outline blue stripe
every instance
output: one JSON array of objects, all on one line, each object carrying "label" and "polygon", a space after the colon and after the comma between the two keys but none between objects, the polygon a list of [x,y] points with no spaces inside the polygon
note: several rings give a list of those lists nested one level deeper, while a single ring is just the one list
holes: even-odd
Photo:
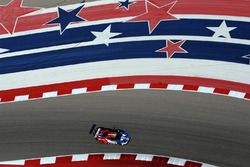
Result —
[{"label": "blue stripe", "polygon": [[[165,46],[165,41],[145,41],[141,42],[133,42],[112,44],[108,47],[104,45],[100,45],[62,50],[23,56],[13,57],[0,59],[0,74],[16,72],[39,69],[60,66],[68,65],[91,62],[110,60],[124,59],[141,58],[165,58],[167,54],[163,53],[155,52],[157,50]],[[234,62],[239,63],[248,64],[248,60],[240,57],[250,53],[250,49],[249,46],[223,43],[207,42],[187,41],[182,47],[188,51],[188,54],[182,53],[176,53],[172,58],[182,58],[201,59],[205,59],[223,61]]]},{"label": "blue stripe", "polygon": [[[51,46],[80,42],[92,41],[96,37],[90,31],[97,31],[102,32],[109,24],[101,24],[103,25],[98,25],[76,28],[68,30],[60,36],[59,31],[48,32],[11,38],[1,39],[0,42],[0,48],[10,49],[10,52]],[[151,35],[185,35],[202,36],[213,37],[214,32],[205,27],[217,27],[221,24],[222,20],[201,20],[183,19],[181,20],[169,21],[161,22],[159,25]],[[112,32],[117,32],[124,33],[115,38],[123,37],[142,36],[149,36],[147,24],[146,22],[133,23],[135,22],[127,22],[125,23],[112,23]],[[245,22],[227,21],[227,25],[230,27],[238,27],[238,28],[230,32],[232,38],[245,39],[250,39],[250,35],[249,31],[250,27],[250,24]]]}]

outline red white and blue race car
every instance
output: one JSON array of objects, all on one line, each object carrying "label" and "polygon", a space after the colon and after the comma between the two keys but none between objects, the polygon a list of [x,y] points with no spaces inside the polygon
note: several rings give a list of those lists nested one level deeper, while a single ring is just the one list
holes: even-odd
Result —
[{"label": "red white and blue race car", "polygon": [[98,127],[99,128],[94,128],[93,131],[94,138],[98,141],[105,144],[111,144],[126,145],[130,141],[131,137],[124,131],[120,129],[112,129],[108,128]]}]

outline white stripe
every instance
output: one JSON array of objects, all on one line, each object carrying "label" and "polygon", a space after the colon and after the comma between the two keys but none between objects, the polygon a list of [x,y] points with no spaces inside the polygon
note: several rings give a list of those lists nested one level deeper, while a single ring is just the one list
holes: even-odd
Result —
[{"label": "white stripe", "polygon": [[72,89],[72,94],[79,94],[86,93],[87,92],[87,88],[78,88],[76,89]]},{"label": "white stripe", "polygon": [[208,87],[200,86],[199,87],[197,91],[199,92],[206,93],[213,93],[215,88]]},{"label": "white stripe", "polygon": [[[250,84],[250,76],[249,78],[250,70],[249,65],[245,65],[237,63],[233,63],[218,61],[207,60],[187,59],[175,59],[168,61],[164,58],[155,59],[153,58],[145,58],[143,59],[136,59],[116,60],[100,62],[87,63],[51,68],[28,71],[15,73],[6,74],[2,74],[0,78],[0,90],[6,90],[20,88],[37,86],[42,85],[48,85],[56,83],[62,83],[76,81],[93,79],[98,78],[105,78],[121,76],[130,76],[133,74],[134,76],[145,75],[159,75],[182,76],[193,76],[203,78],[210,78],[222,80],[225,80]],[[142,68],[147,66],[153,67],[150,70],[146,71]],[[232,75],[228,75],[229,72]]]},{"label": "white stripe", "polygon": [[150,88],[150,84],[135,84],[134,87],[134,89],[149,89]]},{"label": "white stripe", "polygon": [[119,159],[120,159],[121,155],[120,153],[105,153],[103,159],[106,160]]},{"label": "white stripe", "polygon": [[47,92],[43,93],[43,96],[41,97],[45,98],[52,97],[56,97],[57,96],[57,92],[55,91],[53,92]]},{"label": "white stripe", "polygon": [[29,99],[29,95],[24,95],[20,96],[16,96],[14,101],[24,101]]},{"label": "white stripe", "polygon": [[45,157],[40,159],[40,163],[41,165],[48,164],[54,164],[56,161],[56,157]]},{"label": "white stripe", "polygon": [[[250,40],[241,39],[231,38],[229,39],[216,37],[198,36],[178,35],[159,35],[157,36],[144,36],[132,37],[118,38],[110,39],[110,43],[118,43],[127,42],[144,41],[161,40],[182,40],[195,41],[214,42],[229,43],[246,45],[250,45]],[[83,46],[86,46],[84,45],[86,44],[82,43]]]},{"label": "white stripe", "polygon": [[136,159],[134,160],[148,161],[152,161],[153,157],[153,155],[143,154],[137,154]]},{"label": "white stripe", "polygon": [[[230,43],[246,45],[250,45],[250,40],[235,39],[231,38],[230,39],[222,38],[209,37],[197,36],[175,36],[167,35],[165,36],[149,36],[131,37],[111,39],[110,39],[109,43],[117,43],[130,42],[143,41],[162,40],[181,40],[200,41],[219,42],[226,43]],[[94,41],[84,42],[80,42],[68,44],[45,47],[36,49],[32,49],[14,52],[0,54],[0,58],[3,58],[17,56],[32,54],[45,52],[54,51],[65,49],[77,48],[87,46],[92,46],[99,45],[103,44],[103,41],[99,41],[93,40]]]},{"label": "white stripe", "polygon": [[172,157],[170,157],[167,163],[167,164],[171,164],[180,166],[184,166],[186,162],[186,161],[187,160],[178,158]]},{"label": "white stripe", "polygon": [[201,167],[218,167],[213,165],[212,165],[204,163],[203,163]]},{"label": "white stripe", "polygon": [[72,161],[87,161],[88,160],[88,156],[90,155],[87,154],[77,154],[72,156]]},{"label": "white stripe", "polygon": [[235,91],[230,91],[228,95],[229,96],[239,98],[244,98],[246,94],[246,93]]},{"label": "white stripe", "polygon": [[106,86],[102,86],[101,91],[110,91],[117,90],[117,85],[104,85]]},{"label": "white stripe", "polygon": [[237,21],[246,22],[250,22],[250,18],[249,17],[235,16],[218,15],[209,15],[193,14],[175,14],[174,16],[178,18],[179,19],[198,19],[215,20],[222,20]]},{"label": "white stripe", "polygon": [[17,160],[15,161],[8,161],[0,162],[1,165],[24,165],[25,164],[25,160]]},{"label": "white stripe", "polygon": [[184,86],[184,85],[170,84],[169,83],[166,89],[169,90],[182,90]]}]

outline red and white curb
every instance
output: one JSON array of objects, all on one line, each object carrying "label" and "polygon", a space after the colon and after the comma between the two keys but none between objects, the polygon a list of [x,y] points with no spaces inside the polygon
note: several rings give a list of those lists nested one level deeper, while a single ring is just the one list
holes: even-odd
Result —
[{"label": "red and white curb", "polygon": [[112,91],[131,89],[158,89],[162,90],[185,91],[190,91],[194,92],[214,94],[221,95],[248,100],[250,100],[250,85],[248,84],[239,83],[228,81],[211,79],[203,78],[187,77],[173,76],[129,76],[125,77],[121,77],[103,78],[86,80],[63,83],[59,83],[55,84],[38,86],[8,90],[0,91],[0,103],[12,102],[16,102],[30,100],[35,99],[55,97],[59,96],[72,95],[95,92]]},{"label": "red and white curb", "polygon": [[26,167],[27,166],[43,166],[50,165],[50,167],[57,166],[57,165],[68,164],[66,165],[70,166],[70,164],[74,165],[74,163],[78,163],[80,166],[79,162],[83,162],[84,163],[92,161],[97,161],[99,162],[97,166],[102,166],[101,161],[113,160],[115,162],[119,161],[119,164],[121,160],[123,163],[130,162],[129,164],[134,161],[144,161],[150,163],[148,164],[152,163],[154,165],[151,167],[159,165],[162,167],[216,167],[216,166],[204,163],[173,157],[161,156],[148,154],[124,153],[103,153],[99,154],[80,154],[61,156],[47,157],[35,159],[18,160],[14,161],[10,161],[0,162],[0,167],[4,165],[17,165]]}]

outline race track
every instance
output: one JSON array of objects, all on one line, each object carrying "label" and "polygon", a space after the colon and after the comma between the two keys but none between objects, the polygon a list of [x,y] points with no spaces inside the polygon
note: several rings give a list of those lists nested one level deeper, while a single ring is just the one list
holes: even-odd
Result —
[{"label": "race track", "polygon": [[[84,1],[82,0],[52,0],[54,1],[46,0],[42,0],[44,1],[38,0],[23,0],[24,4],[24,6],[40,7],[47,8],[51,7],[60,6],[71,4],[81,3]],[[0,3],[0,5],[3,5],[8,3],[12,0],[1,0]],[[85,0],[85,2],[89,2],[94,1],[96,0]]]},{"label": "race track", "polygon": [[[183,158],[190,159],[224,167],[250,167],[250,120],[250,102],[234,98],[204,94],[185,92],[159,91],[153,90],[134,90],[130,91],[95,93],[71,96],[5,104],[0,104],[0,161],[14,160],[39,157],[63,155],[67,154],[109,152],[145,153],[178,157]],[[125,147],[98,144],[88,132],[90,128],[93,124],[106,127],[116,127],[126,130],[132,137],[132,141]],[[55,0],[51,1],[47,0],[24,0],[24,5],[38,7],[51,7],[83,2],[80,0]],[[1,0],[0,5],[5,4],[11,0]]]},{"label": "race track", "polygon": [[[135,91],[128,91],[97,93],[46,99],[26,102],[5,104],[0,105],[0,161],[19,159],[78,153],[103,152],[133,152],[159,154],[190,159],[227,167],[248,167],[250,164],[249,154],[250,156],[250,122],[249,101],[220,96],[183,92],[161,91],[146,91],[139,90]],[[125,129],[132,137],[131,143],[124,147],[98,144],[88,133],[89,129],[94,123],[101,126],[114,127]]]}]

